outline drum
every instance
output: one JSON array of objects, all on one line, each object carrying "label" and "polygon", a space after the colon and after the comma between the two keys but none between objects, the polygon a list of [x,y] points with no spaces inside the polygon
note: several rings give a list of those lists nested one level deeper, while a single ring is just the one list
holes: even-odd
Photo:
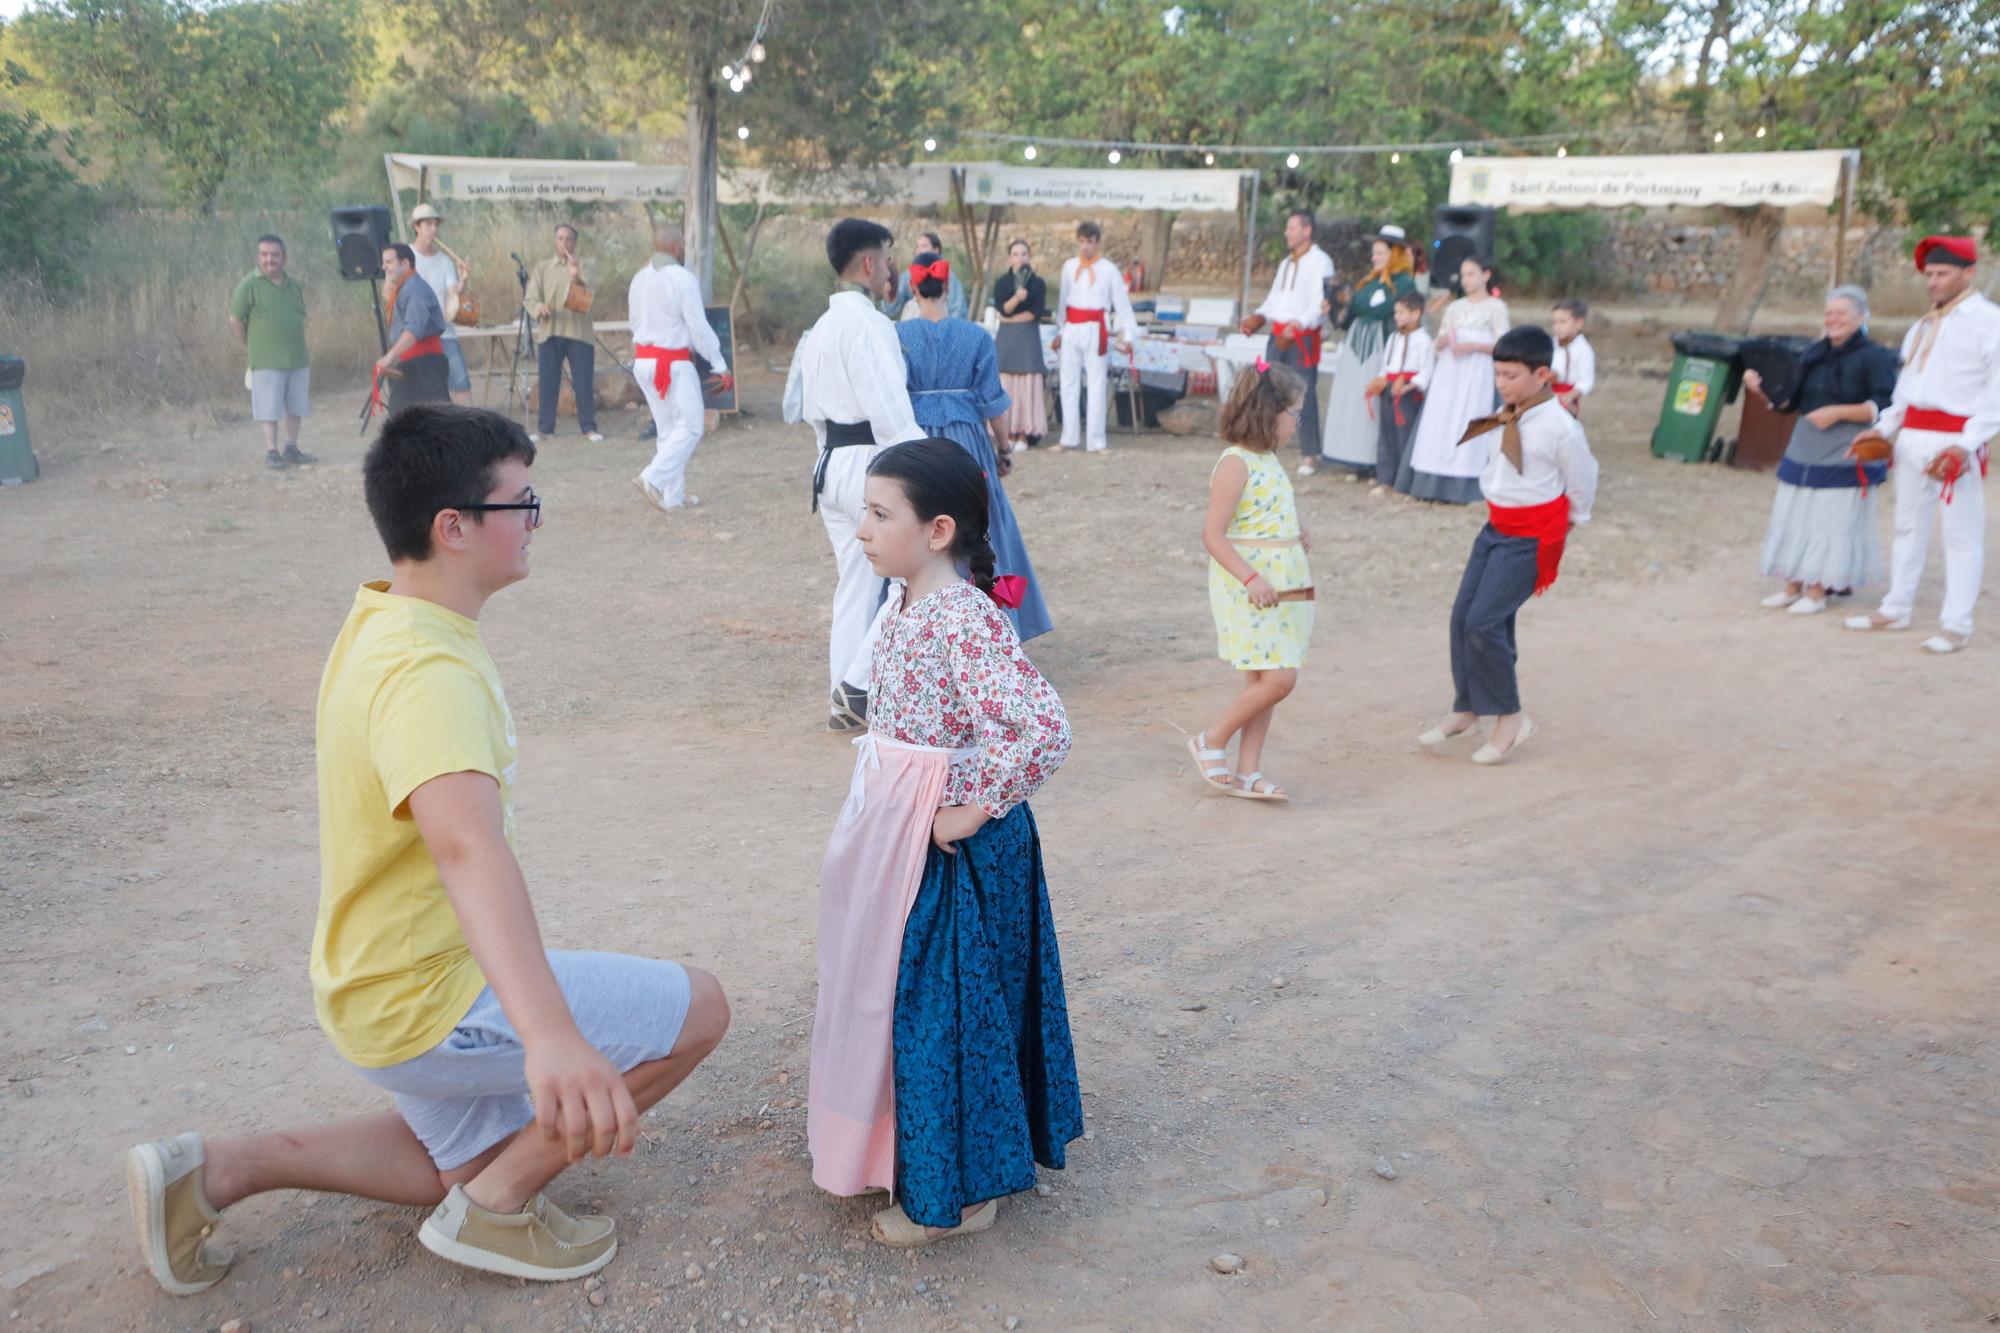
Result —
[{"label": "drum", "polygon": [[579,280],[573,279],[569,286],[563,302],[564,309],[574,313],[587,314],[591,308],[593,293]]}]

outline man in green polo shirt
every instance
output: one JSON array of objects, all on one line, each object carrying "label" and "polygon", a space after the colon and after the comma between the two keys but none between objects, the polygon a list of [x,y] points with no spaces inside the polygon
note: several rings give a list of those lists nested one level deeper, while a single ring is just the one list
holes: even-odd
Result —
[{"label": "man in green polo shirt", "polygon": [[[302,418],[309,415],[309,374],[305,330],[306,309],[303,291],[297,281],[286,276],[286,245],[277,235],[265,235],[257,241],[257,268],[237,285],[229,306],[231,325],[248,350],[253,417],[260,425],[267,448],[266,466],[277,470],[318,461],[297,447]],[[285,442],[280,452],[277,431],[282,418]]]}]

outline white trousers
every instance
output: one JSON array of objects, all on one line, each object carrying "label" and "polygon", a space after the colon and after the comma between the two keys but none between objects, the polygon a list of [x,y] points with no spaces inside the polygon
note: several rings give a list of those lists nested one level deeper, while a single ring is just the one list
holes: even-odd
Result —
[{"label": "white trousers", "polygon": [[864,516],[866,471],[879,449],[853,445],[832,451],[818,508],[835,555],[838,576],[833,600],[829,648],[829,693],[843,682],[857,689],[868,689],[872,668],[873,626],[886,581],[875,574],[855,535]]},{"label": "white trousers", "polygon": [[660,491],[666,504],[672,507],[686,502],[686,469],[704,433],[705,417],[698,374],[692,362],[675,362],[667,396],[658,394],[654,386],[656,360],[650,358],[634,361],[633,372],[653,418],[657,434],[656,454],[640,475],[643,480]]},{"label": "white trousers", "polygon": [[1942,485],[1924,474],[1936,452],[1949,443],[1966,447],[1959,436],[1904,429],[1896,440],[1893,476],[1895,488],[1894,523],[1890,589],[1878,608],[1882,616],[1901,618],[1910,615],[1926,561],[1934,518],[1941,520],[1944,548],[1945,586],[1940,619],[1942,630],[1963,636],[1972,635],[1973,611],[1982,583],[1985,512],[1982,480],[1975,455],[1955,482],[1950,503],[1942,503]]},{"label": "white trousers", "polygon": [[[1073,448],[1086,438],[1088,450],[1097,451],[1107,448],[1106,426],[1108,354],[1098,354],[1099,330],[1095,324],[1064,324],[1062,345],[1058,352],[1062,417],[1060,445]],[[1079,393],[1087,379],[1089,398],[1087,429],[1080,419]]]}]

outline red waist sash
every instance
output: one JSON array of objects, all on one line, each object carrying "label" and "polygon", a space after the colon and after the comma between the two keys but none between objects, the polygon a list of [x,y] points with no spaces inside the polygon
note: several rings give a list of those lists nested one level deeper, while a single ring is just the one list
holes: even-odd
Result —
[{"label": "red waist sash", "polygon": [[[1552,382],[1551,389],[1559,397],[1573,391],[1575,387],[1573,383],[1559,382]],[[1565,402],[1563,406],[1574,416],[1578,416],[1580,404],[1573,406]]]},{"label": "red waist sash", "polygon": [[1072,306],[1065,309],[1065,323],[1070,324],[1096,324],[1099,330],[1098,356],[1108,353],[1109,337],[1106,314],[1103,310],[1081,309]]},{"label": "red waist sash", "polygon": [[676,362],[692,362],[692,352],[685,348],[670,348],[653,345],[634,344],[634,361],[653,359],[656,363],[652,382],[657,395],[663,398],[669,393],[673,368]]},{"label": "red waist sash", "polygon": [[1489,503],[1489,521],[1502,536],[1534,538],[1538,543],[1535,595],[1540,595],[1555,582],[1569,527],[1570,505],[1566,494],[1544,504],[1520,507],[1507,507]]},{"label": "red waist sash", "polygon": [[1934,409],[1924,408],[1909,408],[1906,413],[1902,428],[1948,434],[1956,434],[1962,432],[1969,418]]},{"label": "red waist sash", "polygon": [[441,334],[416,341],[398,360],[405,362],[427,355],[444,355]]},{"label": "red waist sash", "polygon": [[[1386,374],[1383,378],[1391,385],[1398,383],[1407,383],[1412,386],[1410,391],[1423,398],[1423,391],[1414,385],[1418,372],[1412,371],[1400,371]],[[1402,409],[1403,397],[1391,394],[1393,418],[1398,428],[1407,425]]]},{"label": "red waist sash", "polygon": [[1273,334],[1282,336],[1299,344],[1302,352],[1301,361],[1303,366],[1310,369],[1318,366],[1321,358],[1322,336],[1318,328],[1309,328],[1301,324],[1279,321],[1272,324]]}]

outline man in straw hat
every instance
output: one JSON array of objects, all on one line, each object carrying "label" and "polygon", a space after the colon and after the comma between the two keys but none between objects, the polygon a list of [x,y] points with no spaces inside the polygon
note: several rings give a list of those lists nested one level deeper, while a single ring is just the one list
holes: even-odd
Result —
[{"label": "man in straw hat", "polygon": [[1859,451],[1870,441],[1894,443],[1895,518],[1890,589],[1874,613],[1847,618],[1846,627],[1860,632],[1908,629],[1935,516],[1941,521],[1945,553],[1945,589],[1938,633],[1921,645],[1933,653],[1953,653],[1968,646],[1983,572],[1985,517],[1983,489],[1990,440],[2000,431],[2000,309],[1974,288],[1977,251],[1973,238],[1933,235],[1917,244],[1914,261],[1934,306],[1908,332],[1901,347],[1902,367],[1889,408],[1851,446]]},{"label": "man in straw hat", "polygon": [[[461,291],[469,271],[462,261],[444,249],[439,236],[444,218],[433,205],[423,202],[410,213],[417,272],[431,288],[443,308],[448,311],[452,308],[452,292]],[[447,315],[442,339],[448,370],[448,387],[451,400],[461,405],[470,405],[471,399],[469,375],[455,326]]]}]

